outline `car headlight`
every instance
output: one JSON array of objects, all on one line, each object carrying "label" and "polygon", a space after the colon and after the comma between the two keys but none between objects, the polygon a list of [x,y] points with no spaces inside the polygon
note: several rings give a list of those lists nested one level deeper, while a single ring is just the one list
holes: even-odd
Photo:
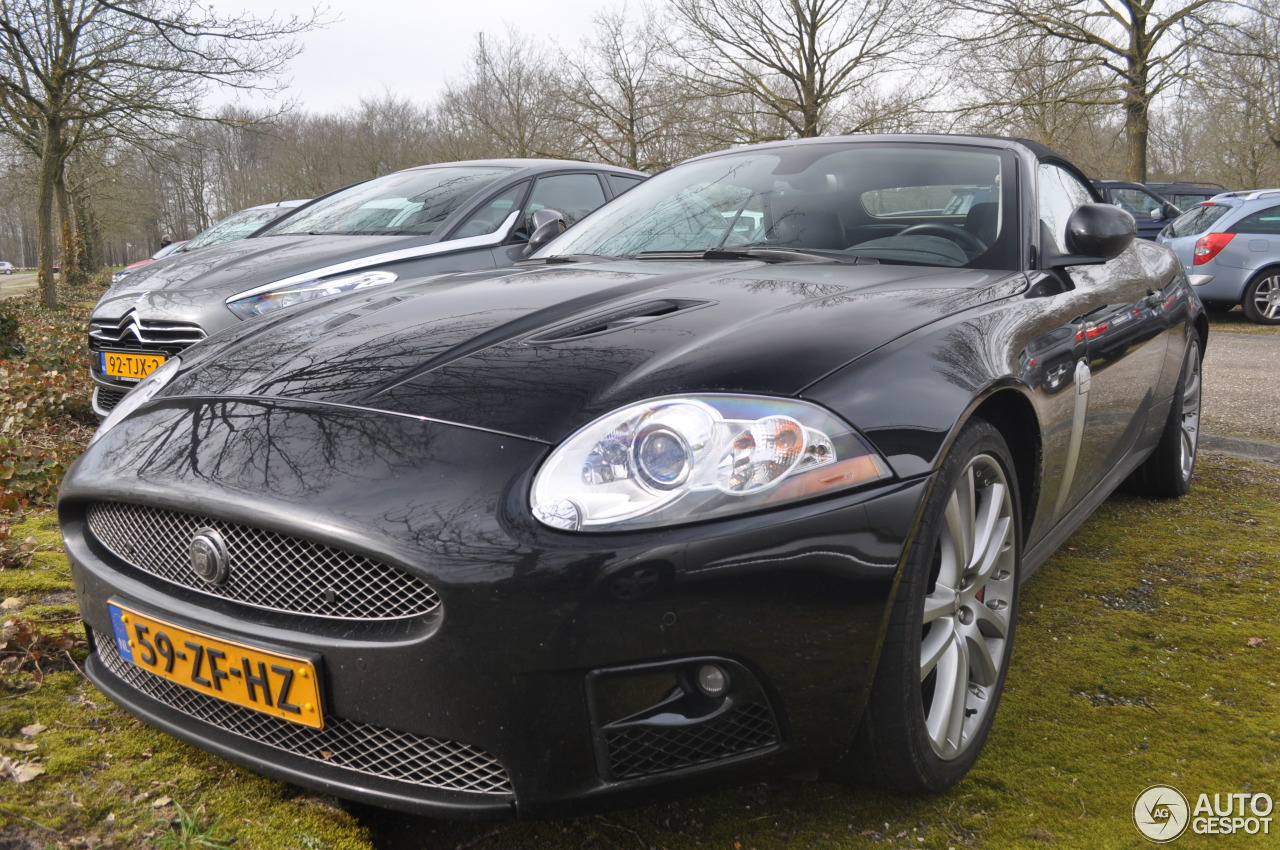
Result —
[{"label": "car headlight", "polygon": [[398,277],[395,273],[387,271],[367,271],[338,277],[309,279],[285,285],[271,285],[242,292],[229,298],[226,303],[229,309],[240,319],[248,319],[274,310],[341,293],[383,285],[396,281]]},{"label": "car headlight", "polygon": [[150,400],[172,380],[179,370],[181,362],[180,358],[175,357],[169,359],[131,389],[102,422],[89,441],[90,446],[109,430],[137,409]]},{"label": "car headlight", "polygon": [[677,524],[748,511],[814,496],[889,477],[889,465],[847,424],[823,408],[801,401],[748,396],[703,395],[657,398],[605,415],[576,432],[551,454],[534,478],[531,499],[534,516],[545,525],[571,531],[610,531]]}]

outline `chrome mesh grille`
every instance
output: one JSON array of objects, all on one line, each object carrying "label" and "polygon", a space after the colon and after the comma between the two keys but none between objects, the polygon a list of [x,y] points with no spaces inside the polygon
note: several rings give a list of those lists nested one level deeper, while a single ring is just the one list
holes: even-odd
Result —
[{"label": "chrome mesh grille", "polygon": [[[438,594],[422,580],[396,568],[324,544],[222,520],[134,504],[99,502],[90,505],[87,512],[88,528],[93,537],[124,563],[164,580],[206,594],[270,610],[308,616],[363,620],[392,620],[429,614],[441,606]],[[192,570],[189,549],[193,536],[202,529],[215,529],[225,540],[231,572],[224,585],[203,582]]]},{"label": "chrome mesh grille", "polygon": [[607,731],[605,735],[611,778],[626,779],[652,775],[743,754],[772,746],[777,743],[777,729],[768,706],[754,702],[739,706],[712,721],[676,727],[638,724]]},{"label": "chrome mesh grille", "polygon": [[433,789],[490,795],[513,795],[513,789],[504,767],[492,756],[472,746],[402,732],[340,718],[328,717],[324,729],[318,730],[291,723],[204,695],[138,669],[118,654],[113,637],[94,631],[98,654],[109,671],[129,685],[172,708],[225,731],[307,759],[359,773]]}]

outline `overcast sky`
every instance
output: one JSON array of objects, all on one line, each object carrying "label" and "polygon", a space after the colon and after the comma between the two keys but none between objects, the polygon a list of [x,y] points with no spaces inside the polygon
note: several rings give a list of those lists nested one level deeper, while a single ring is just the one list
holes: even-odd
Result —
[{"label": "overcast sky", "polygon": [[[291,62],[286,78],[293,79],[288,94],[296,98],[308,112],[323,113],[355,105],[362,96],[379,96],[386,89],[425,105],[443,91],[446,81],[459,76],[475,45],[476,33],[483,32],[496,38],[505,38],[507,27],[571,48],[592,31],[592,20],[598,10],[611,7],[613,0],[426,0],[329,0],[329,18],[339,19],[328,26],[298,37],[305,50]],[[267,6],[253,9],[258,15],[273,7],[278,18],[293,14],[304,15],[316,4],[307,0],[276,0]],[[218,0],[216,6],[224,11],[245,8],[244,0]],[[214,92],[209,99],[213,103],[225,102],[228,96]]]}]

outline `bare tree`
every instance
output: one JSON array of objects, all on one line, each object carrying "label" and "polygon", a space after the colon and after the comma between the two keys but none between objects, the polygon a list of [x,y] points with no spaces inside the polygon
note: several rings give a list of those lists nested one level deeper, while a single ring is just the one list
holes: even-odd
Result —
[{"label": "bare tree", "polygon": [[[1152,106],[1158,96],[1183,80],[1193,78],[1199,70],[1191,63],[1194,46],[1205,42],[1214,32],[1234,28],[1231,18],[1232,0],[951,0],[955,8],[973,28],[960,39],[996,50],[1003,44],[1037,41],[1056,54],[1070,56],[1070,64],[1061,67],[1100,72],[1100,78],[1079,89],[1088,99],[1077,98],[1077,103],[1120,107],[1123,111],[1127,177],[1145,182]],[[1036,59],[1032,56],[1027,67],[1034,70]]]},{"label": "bare tree", "polygon": [[356,131],[358,143],[350,153],[363,171],[363,177],[370,178],[428,162],[434,122],[430,108],[388,91],[377,97],[362,97],[355,108],[345,114]]},{"label": "bare tree", "polygon": [[53,282],[53,208],[56,197],[65,229],[73,227],[66,187],[66,167],[72,155],[83,146],[111,136],[127,136],[138,144],[167,136],[173,118],[199,118],[201,96],[209,83],[247,89],[264,87],[297,51],[289,37],[316,25],[315,18],[258,18],[246,13],[225,17],[193,0],[6,0],[0,8],[0,113],[7,119],[2,127],[38,158],[36,220],[40,279],[46,305],[57,303]]},{"label": "bare tree", "polygon": [[638,24],[630,22],[626,4],[596,15],[594,36],[583,40],[576,53],[566,53],[562,60],[573,72],[574,78],[565,95],[578,108],[571,115],[589,153],[597,160],[645,171],[658,170],[701,150],[690,140],[689,127],[701,101],[687,96],[672,58],[667,52],[656,14],[647,8]]},{"label": "bare tree", "polygon": [[[759,126],[779,125],[788,136],[813,137],[834,129],[859,129],[846,110],[837,123],[835,116],[852,94],[863,93],[866,103],[901,103],[901,98],[866,97],[907,69],[936,12],[936,5],[898,0],[671,0],[671,12],[682,31],[676,34],[676,51],[687,60],[689,79],[701,82],[708,94],[719,99],[750,102],[754,116],[720,110],[717,118],[733,118],[744,135]],[[748,137],[739,141],[752,141],[767,137]]]},{"label": "bare tree", "polygon": [[1123,157],[1116,157],[1116,141],[1124,132],[1113,111],[1105,102],[1112,94],[1112,79],[1094,64],[1092,51],[1083,46],[1037,34],[1028,37],[1000,42],[980,41],[959,44],[954,55],[963,59],[956,65],[967,70],[955,76],[958,89],[953,101],[959,127],[971,131],[1028,138],[1046,145],[1072,159],[1089,173],[1109,177],[1123,172]]},{"label": "bare tree", "polygon": [[508,30],[503,39],[487,38],[483,32],[478,35],[470,66],[463,78],[450,84],[435,110],[443,137],[443,147],[459,158],[479,156],[540,157],[568,157],[577,153],[572,116],[565,113],[574,108],[566,101],[559,71],[550,55],[530,38],[514,30]]},{"label": "bare tree", "polygon": [[1276,151],[1280,153],[1280,0],[1256,0],[1238,27],[1211,32],[1203,45],[1204,89],[1212,101],[1231,106],[1239,121],[1256,133]]}]

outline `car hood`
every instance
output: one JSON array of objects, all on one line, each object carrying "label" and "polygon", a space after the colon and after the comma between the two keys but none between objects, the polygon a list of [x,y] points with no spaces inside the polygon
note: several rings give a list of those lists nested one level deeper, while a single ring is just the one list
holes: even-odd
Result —
[{"label": "car hood", "polygon": [[442,276],[330,299],[237,326],[183,355],[183,371],[161,395],[224,395],[285,398],[359,406],[435,419],[555,443],[595,416],[636,400],[677,393],[716,392],[791,396],[850,361],[914,329],[991,300],[1017,294],[1026,284],[1020,273],[878,265],[793,264],[767,265],[753,261],[623,261]]},{"label": "car hood", "polygon": [[299,234],[253,238],[213,245],[166,259],[137,270],[105,293],[93,311],[96,318],[115,318],[146,302],[155,294],[181,290],[184,296],[225,298],[243,291],[321,269],[351,264],[354,269],[377,264],[381,260],[400,259],[386,256],[438,243],[437,236],[371,236]]}]

